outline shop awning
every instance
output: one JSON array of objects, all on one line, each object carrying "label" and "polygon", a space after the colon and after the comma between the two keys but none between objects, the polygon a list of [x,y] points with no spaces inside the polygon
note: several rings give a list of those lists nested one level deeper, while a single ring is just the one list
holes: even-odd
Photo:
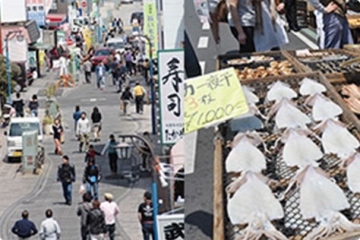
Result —
[{"label": "shop awning", "polygon": [[53,26],[59,26],[65,23],[67,19],[67,15],[65,14],[61,14],[51,13],[46,16],[46,21],[48,25]]}]

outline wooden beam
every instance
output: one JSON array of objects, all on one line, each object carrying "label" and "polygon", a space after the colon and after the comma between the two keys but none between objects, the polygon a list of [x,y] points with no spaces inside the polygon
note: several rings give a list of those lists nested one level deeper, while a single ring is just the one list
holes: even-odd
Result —
[{"label": "wooden beam", "polygon": [[223,190],[224,192],[223,183],[223,162],[222,139],[218,138],[215,140],[214,159],[214,187],[213,191],[214,195],[213,197],[214,199],[213,208],[214,206],[213,213],[214,214],[213,221],[213,239],[220,240],[224,240],[225,236],[224,229],[225,231],[224,222],[224,201]]}]

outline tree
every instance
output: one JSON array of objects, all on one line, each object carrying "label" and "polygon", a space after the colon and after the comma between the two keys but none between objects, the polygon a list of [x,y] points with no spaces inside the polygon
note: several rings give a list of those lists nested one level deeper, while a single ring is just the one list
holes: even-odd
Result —
[{"label": "tree", "polygon": [[[8,96],[8,84],[7,80],[6,61],[6,57],[2,55],[0,55],[0,100],[2,105],[5,103]],[[12,79],[11,83],[11,87],[12,93],[17,83],[17,80],[21,74],[21,70],[19,66],[15,63],[11,63],[11,79]]]}]

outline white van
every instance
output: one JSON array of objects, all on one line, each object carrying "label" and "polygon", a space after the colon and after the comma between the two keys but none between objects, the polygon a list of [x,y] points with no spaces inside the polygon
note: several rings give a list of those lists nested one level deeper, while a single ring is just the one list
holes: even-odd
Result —
[{"label": "white van", "polygon": [[106,42],[106,46],[109,48],[110,48],[114,49],[117,53],[118,51],[120,52],[124,52],[125,50],[125,44],[123,39],[121,38],[111,38]]},{"label": "white van", "polygon": [[26,117],[22,118],[12,118],[9,125],[8,130],[5,134],[7,139],[7,154],[8,162],[15,160],[21,161],[22,151],[22,136],[23,132],[28,131],[38,131],[38,141],[40,144],[43,140],[43,133],[41,127],[40,121],[38,117]]}]

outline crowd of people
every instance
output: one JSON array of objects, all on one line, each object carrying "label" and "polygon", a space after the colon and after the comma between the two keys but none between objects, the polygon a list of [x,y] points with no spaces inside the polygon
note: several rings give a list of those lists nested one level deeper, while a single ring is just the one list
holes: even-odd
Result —
[{"label": "crowd of people", "polygon": [[[208,4],[211,27],[216,43],[220,42],[219,28],[218,27],[219,22],[227,22],[234,37],[239,43],[240,52],[245,53],[249,52],[262,51],[279,50],[281,46],[289,42],[289,40],[282,21],[280,15],[285,13],[290,30],[299,31],[300,29],[297,22],[297,5],[296,0],[271,0],[255,1],[241,0],[207,0]],[[332,48],[341,48],[346,44],[353,44],[353,39],[346,16],[347,6],[344,0],[331,1],[321,0],[308,0],[315,10],[314,13],[316,20],[319,47],[323,49]]]}]

